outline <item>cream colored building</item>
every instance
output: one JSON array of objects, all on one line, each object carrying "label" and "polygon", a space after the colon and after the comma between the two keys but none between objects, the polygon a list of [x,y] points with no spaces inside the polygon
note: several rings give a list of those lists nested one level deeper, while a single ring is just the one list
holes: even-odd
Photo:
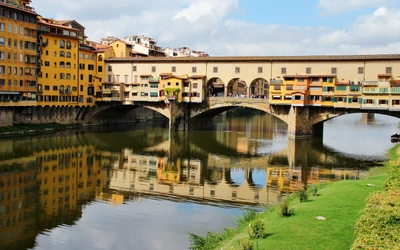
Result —
[{"label": "cream colored building", "polygon": [[[388,54],[384,55],[293,56],[241,57],[215,57],[157,58],[153,57],[141,58],[126,57],[122,58],[111,58],[105,62],[109,66],[108,79],[114,79],[118,75],[125,75],[129,82],[136,83],[142,74],[155,78],[168,74],[178,76],[184,75],[193,76],[203,76],[202,89],[197,101],[201,102],[208,96],[228,97],[233,95],[243,97],[255,97],[268,99],[270,104],[278,104],[302,106],[311,105],[350,108],[381,109],[400,110],[400,54]],[[163,86],[159,86],[159,94],[163,91]],[[132,93],[128,99],[134,101]],[[223,89],[216,86],[223,84]],[[182,101],[189,102],[188,98]]]}]

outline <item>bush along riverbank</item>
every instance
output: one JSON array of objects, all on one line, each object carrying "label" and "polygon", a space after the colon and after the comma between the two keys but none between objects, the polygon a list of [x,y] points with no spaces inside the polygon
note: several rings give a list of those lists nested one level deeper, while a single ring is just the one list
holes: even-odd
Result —
[{"label": "bush along riverbank", "polygon": [[386,164],[388,177],[383,186],[383,190],[375,193],[370,197],[366,207],[361,213],[361,216],[357,223],[355,228],[356,234],[356,238],[352,249],[400,249],[400,147],[398,145],[390,151],[390,160]]},{"label": "bush along riverbank", "polygon": [[58,130],[61,130],[73,128],[78,128],[82,126],[81,124],[65,124],[50,123],[46,124],[29,124],[17,125],[6,127],[0,127],[0,137],[3,136],[23,135],[26,134],[37,134],[50,132]]},{"label": "bush along riverbank", "polygon": [[243,216],[239,218],[237,229],[225,229],[220,232],[210,232],[204,237],[190,233],[191,249],[263,249],[350,249],[355,239],[354,227],[360,215],[360,211],[366,206],[368,196],[375,191],[381,190],[387,176],[383,168],[377,168],[370,172],[370,176],[362,180],[342,181],[332,183],[308,186],[307,191],[303,189],[289,196],[279,204],[261,213],[251,211],[245,212]]}]

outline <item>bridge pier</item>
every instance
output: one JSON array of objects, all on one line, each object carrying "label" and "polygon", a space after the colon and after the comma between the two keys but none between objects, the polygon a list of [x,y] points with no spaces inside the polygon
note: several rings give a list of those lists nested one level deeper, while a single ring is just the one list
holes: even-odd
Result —
[{"label": "bridge pier", "polygon": [[316,114],[314,114],[316,109],[306,106],[305,107],[291,106],[288,116],[288,136],[294,138],[308,137],[317,136],[322,136],[323,132],[323,123],[321,122],[314,125],[314,118]]}]

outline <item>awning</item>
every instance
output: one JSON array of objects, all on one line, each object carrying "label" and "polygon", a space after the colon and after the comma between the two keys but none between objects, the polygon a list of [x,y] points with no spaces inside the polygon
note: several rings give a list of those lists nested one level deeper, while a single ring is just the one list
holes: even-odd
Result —
[{"label": "awning", "polygon": [[138,93],[138,91],[132,91],[132,93]]},{"label": "awning", "polygon": [[5,92],[1,91],[0,94],[5,94],[18,95],[21,93],[17,92]]},{"label": "awning", "polygon": [[213,82],[213,87],[216,88],[223,88],[224,86],[224,84],[214,83]]},{"label": "awning", "polygon": [[273,98],[280,98],[282,96],[273,95]]}]

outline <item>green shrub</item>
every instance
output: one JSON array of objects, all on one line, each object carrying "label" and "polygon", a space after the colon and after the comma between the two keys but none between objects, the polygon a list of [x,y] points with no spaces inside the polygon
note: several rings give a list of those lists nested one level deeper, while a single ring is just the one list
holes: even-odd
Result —
[{"label": "green shrub", "polygon": [[298,192],[298,194],[300,202],[307,202],[308,200],[308,195],[307,191],[303,188],[301,188]]},{"label": "green shrub", "polygon": [[188,232],[189,236],[189,239],[191,243],[189,249],[194,250],[211,250],[216,248],[218,244],[224,240],[228,237],[232,235],[233,230],[225,228],[224,230],[220,232],[216,232],[208,231],[206,236],[204,237],[198,235],[193,233]]},{"label": "green shrub", "polygon": [[251,239],[261,239],[266,237],[266,231],[264,222],[260,219],[258,219],[251,223],[249,231],[249,235]]},{"label": "green shrub", "polygon": [[257,212],[253,209],[249,209],[251,210],[246,210],[238,220],[238,225],[240,226],[245,225],[252,221],[257,217]]},{"label": "green shrub", "polygon": [[355,231],[356,239],[351,249],[398,249],[400,242],[400,196],[400,190],[396,191],[386,192],[379,192],[371,197],[366,207],[361,214],[362,214],[355,227]]},{"label": "green shrub", "polygon": [[313,196],[317,196],[318,194],[318,185],[313,184],[309,186],[308,189]]},{"label": "green shrub", "polygon": [[287,217],[292,216],[290,215],[294,212],[293,209],[289,209],[290,200],[286,199],[279,204],[278,214],[283,217]]},{"label": "green shrub", "polygon": [[243,250],[254,250],[255,248],[254,249],[254,244],[250,241],[243,241],[241,244]]}]

